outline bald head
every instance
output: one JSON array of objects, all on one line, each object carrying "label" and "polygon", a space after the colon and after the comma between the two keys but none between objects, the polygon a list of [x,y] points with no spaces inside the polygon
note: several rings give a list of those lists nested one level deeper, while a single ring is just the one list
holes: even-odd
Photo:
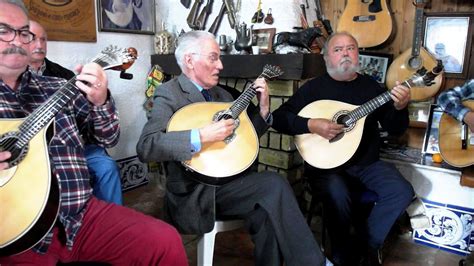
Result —
[{"label": "bald head", "polygon": [[25,16],[28,16],[28,12],[22,0],[0,0],[0,4],[4,4],[3,3],[14,5],[20,8],[23,12]]}]

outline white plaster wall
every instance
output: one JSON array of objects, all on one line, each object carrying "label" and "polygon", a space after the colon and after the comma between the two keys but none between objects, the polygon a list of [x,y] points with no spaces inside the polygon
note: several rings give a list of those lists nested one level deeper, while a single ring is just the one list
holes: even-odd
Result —
[{"label": "white plaster wall", "polygon": [[[136,62],[127,72],[132,73],[135,77],[131,80],[124,80],[119,78],[119,71],[107,71],[109,79],[109,87],[116,101],[121,120],[121,137],[117,146],[108,152],[116,159],[122,159],[136,155],[135,145],[140,135],[143,126],[146,120],[142,105],[145,100],[144,92],[146,85],[146,77],[150,67],[150,55],[154,53],[154,36],[123,33],[97,32],[97,43],[63,42],[49,41],[48,46],[48,58],[72,70],[75,65],[87,63],[104,48],[111,44],[121,47],[135,47],[139,53],[139,58]],[[274,18],[274,25],[268,25],[263,23],[255,24],[254,29],[263,28],[276,28],[276,32],[285,31],[292,31],[293,26],[300,26],[300,4],[305,1],[295,0],[264,0],[262,6],[262,10],[266,15],[268,8],[272,8],[272,14]],[[185,32],[190,30],[186,23],[186,18],[190,10],[183,7],[178,0],[156,0],[156,13],[157,31],[161,30],[161,23],[164,22],[168,31],[175,34],[183,29]],[[252,17],[257,8],[258,0],[242,0],[238,18],[249,25]],[[226,14],[223,19],[217,35],[225,34],[235,40],[235,31],[230,28]],[[222,1],[215,0],[212,12],[207,21],[206,30],[209,28],[219,11]],[[314,1],[308,1],[310,5],[306,11],[309,22],[315,19]],[[233,0],[237,8],[238,0]]]},{"label": "white plaster wall", "polygon": [[134,78],[131,80],[119,79],[119,71],[106,71],[109,78],[109,87],[117,105],[119,111],[121,122],[121,136],[118,145],[109,151],[112,157],[116,159],[120,159],[136,155],[135,145],[140,135],[141,131],[146,119],[142,105],[145,100],[146,77],[150,67],[150,56],[153,52],[153,36],[149,35],[143,35],[118,33],[99,32],[97,38],[97,43],[57,42],[48,42],[48,58],[72,70],[75,65],[89,62],[104,48],[112,44],[121,47],[134,47],[138,50],[139,58],[135,63],[127,72],[133,74]]}]

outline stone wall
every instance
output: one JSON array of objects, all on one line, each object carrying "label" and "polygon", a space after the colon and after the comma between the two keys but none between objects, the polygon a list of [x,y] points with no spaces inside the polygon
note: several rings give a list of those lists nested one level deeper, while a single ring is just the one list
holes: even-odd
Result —
[{"label": "stone wall", "polygon": [[[296,148],[294,141],[294,137],[284,134],[278,132],[271,127],[260,139],[260,148],[258,160],[258,171],[262,171],[267,170],[277,172],[286,177],[294,187],[297,193],[301,190],[299,185],[302,175],[302,170],[303,160]],[[272,112],[275,110],[290,97],[299,86],[300,81],[285,81],[277,80],[269,82],[270,104],[270,108]],[[244,88],[246,80],[241,79],[237,80],[227,79],[220,82],[231,86],[235,83],[235,88],[241,92]],[[256,105],[256,98],[254,102]]]}]

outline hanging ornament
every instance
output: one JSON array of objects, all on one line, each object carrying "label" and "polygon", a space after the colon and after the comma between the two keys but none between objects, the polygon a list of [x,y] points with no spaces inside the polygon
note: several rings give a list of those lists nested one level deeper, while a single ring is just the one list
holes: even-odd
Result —
[{"label": "hanging ornament", "polygon": [[269,25],[273,24],[274,20],[272,14],[272,10],[273,9],[269,8],[266,16],[264,20],[265,25],[266,24],[270,24]]}]

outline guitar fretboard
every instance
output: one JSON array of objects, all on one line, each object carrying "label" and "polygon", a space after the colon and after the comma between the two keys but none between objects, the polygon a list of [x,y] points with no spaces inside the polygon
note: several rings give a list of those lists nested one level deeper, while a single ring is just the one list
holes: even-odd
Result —
[{"label": "guitar fretboard", "polygon": [[[251,83],[247,89],[236,99],[229,109],[231,115],[233,119],[237,119],[238,117],[248,106],[257,93],[254,86],[256,84]],[[279,67],[271,66],[268,65],[264,67],[263,72],[259,75],[257,79],[260,78],[264,78],[267,80],[280,76],[283,73]]]},{"label": "guitar fretboard", "polygon": [[[21,148],[27,145],[27,144],[43,127],[47,125],[62,108],[74,97],[78,94],[79,88],[76,87],[75,83],[77,80],[75,76],[71,79],[57,91],[42,105],[29,115],[19,127],[19,132],[18,139],[15,144],[16,147]],[[122,65],[122,63],[117,53],[119,51],[117,47],[109,47],[103,51],[100,55],[93,59],[92,62],[99,64],[102,68],[107,69]]]},{"label": "guitar fretboard", "polygon": [[[348,125],[354,123],[360,119],[371,113],[384,104],[391,100],[391,91],[386,91],[386,92],[376,97],[362,105],[356,108],[347,114],[349,116],[349,120],[345,122],[347,126]],[[409,88],[416,86],[424,86],[429,84],[441,71],[436,67],[430,72],[426,74],[426,69],[421,69],[409,79],[402,82],[403,85]]]}]

